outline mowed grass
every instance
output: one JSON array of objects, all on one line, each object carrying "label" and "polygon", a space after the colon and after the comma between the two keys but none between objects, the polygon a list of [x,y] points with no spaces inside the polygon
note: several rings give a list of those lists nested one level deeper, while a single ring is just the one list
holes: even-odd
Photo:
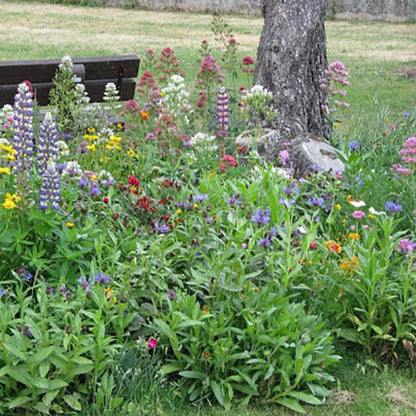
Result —
[{"label": "mowed grass", "polygon": [[[0,60],[44,58],[59,58],[66,54],[75,57],[137,53],[142,56],[149,47],[159,51],[167,45],[174,49],[191,79],[195,77],[199,64],[198,50],[202,40],[207,39],[212,46],[217,46],[211,28],[211,15],[176,12],[158,12],[109,8],[65,6],[41,3],[0,0],[0,14],[2,22],[0,29]],[[351,74],[348,99],[354,112],[375,112],[386,107],[394,114],[412,110],[416,103],[416,24],[396,24],[376,22],[371,23],[339,21],[327,21],[328,57],[330,61],[340,60],[345,63]],[[224,16],[239,43],[239,56],[256,55],[263,22],[262,17],[236,16]]]}]

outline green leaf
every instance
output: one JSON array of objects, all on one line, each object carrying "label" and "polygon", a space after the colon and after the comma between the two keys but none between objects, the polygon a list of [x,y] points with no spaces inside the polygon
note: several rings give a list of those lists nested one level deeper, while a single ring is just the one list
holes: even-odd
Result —
[{"label": "green leaf", "polygon": [[319,400],[319,399],[312,395],[307,393],[301,392],[290,392],[289,395],[290,396],[296,399],[309,404],[314,405],[319,405],[323,403]]},{"label": "green leaf", "polygon": [[36,367],[39,363],[40,363],[46,359],[52,354],[54,350],[52,346],[49,347],[40,349],[34,356],[33,359],[33,361]]},{"label": "green leaf", "polygon": [[64,396],[63,397],[64,401],[73,409],[77,411],[81,411],[81,405],[77,398],[73,395],[66,395]]},{"label": "green leaf", "polygon": [[179,375],[185,378],[196,379],[202,380],[206,377],[205,376],[203,373],[195,371],[181,371],[183,372],[179,372]]},{"label": "green leaf", "polygon": [[292,399],[286,398],[283,398],[275,400],[275,402],[284,406],[294,411],[302,414],[306,414],[305,410],[302,407],[297,401]]},{"label": "green leaf", "polygon": [[25,404],[31,401],[31,397],[25,396],[23,397],[18,397],[10,402],[8,403],[7,407],[10,409],[17,408],[15,407],[20,407]]},{"label": "green leaf", "polygon": [[221,405],[222,406],[224,406],[224,395],[222,390],[218,383],[213,380],[210,381],[210,386],[217,400]]},{"label": "green leaf", "polygon": [[178,365],[174,364],[166,364],[162,366],[160,370],[160,373],[164,376],[173,372],[179,371],[182,367]]}]

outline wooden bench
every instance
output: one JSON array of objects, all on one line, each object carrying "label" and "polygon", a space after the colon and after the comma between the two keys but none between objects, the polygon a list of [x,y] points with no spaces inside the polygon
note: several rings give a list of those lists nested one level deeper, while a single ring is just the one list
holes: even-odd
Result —
[{"label": "wooden bench", "polygon": [[[119,91],[120,101],[126,101],[134,98],[136,83],[140,60],[136,54],[110,57],[73,58],[73,71],[76,76],[77,81],[84,84],[91,102],[102,102],[106,84],[110,82],[114,83]],[[13,104],[18,85],[25,80],[31,81],[38,105],[45,106],[49,104],[49,93],[53,86],[53,79],[61,60],[49,59],[6,61],[0,62],[0,109],[6,104]]]}]

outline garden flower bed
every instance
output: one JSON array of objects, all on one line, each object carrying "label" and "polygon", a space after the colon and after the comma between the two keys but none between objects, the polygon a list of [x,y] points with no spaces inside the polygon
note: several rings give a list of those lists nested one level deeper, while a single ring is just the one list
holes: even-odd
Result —
[{"label": "garden flower bed", "polygon": [[[302,413],[304,404],[323,404],[334,384],[333,372],[340,359],[338,345],[353,345],[369,359],[389,363],[413,362],[415,335],[415,290],[414,253],[416,122],[415,113],[406,113],[394,120],[384,120],[378,138],[364,144],[344,130],[333,117],[332,144],[338,147],[346,169],[341,172],[325,172],[319,169],[299,178],[291,161],[291,142],[273,166],[268,164],[256,153],[256,138],[261,134],[263,121],[277,115],[270,105],[270,93],[259,86],[251,87],[252,57],[237,61],[235,38],[229,37],[221,60],[213,57],[206,42],[201,48],[203,58],[195,82],[188,81],[172,48],[146,52],[136,100],[119,105],[114,84],[106,92],[106,110],[123,115],[126,127],[108,125],[101,106],[86,113],[87,97],[71,76],[71,59],[65,58],[55,81],[57,90],[65,92],[70,100],[55,100],[57,112],[37,125],[31,83],[21,83],[17,92],[14,107],[3,110],[0,144],[0,407],[2,414],[72,414],[93,406],[96,415],[108,411],[134,415],[127,387],[143,374],[159,379],[162,387],[175,391],[189,403],[215,403],[227,408],[237,403],[279,404]],[[223,71],[234,71],[246,84],[225,85]],[[249,128],[252,133],[251,147],[242,146],[234,139]],[[383,137],[387,148],[381,158],[378,154]],[[329,77],[322,85],[334,93]]]}]

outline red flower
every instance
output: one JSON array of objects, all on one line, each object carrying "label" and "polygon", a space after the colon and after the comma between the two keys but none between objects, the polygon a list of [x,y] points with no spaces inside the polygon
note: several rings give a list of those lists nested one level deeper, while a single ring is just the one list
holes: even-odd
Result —
[{"label": "red flower", "polygon": [[225,163],[228,166],[232,166],[237,167],[238,165],[238,163],[234,157],[230,155],[225,155],[221,160],[221,162]]},{"label": "red flower", "polygon": [[254,64],[254,60],[249,56],[245,56],[243,59],[243,65],[250,65]]},{"label": "red flower", "polygon": [[108,197],[104,197],[103,200],[103,201],[106,205],[107,203],[108,205],[109,199]]},{"label": "red flower", "polygon": [[310,245],[309,247],[312,251],[313,250],[317,248],[317,241],[315,240],[313,240]]},{"label": "red flower", "polygon": [[140,181],[134,176],[130,175],[128,177],[128,184],[134,186],[134,187],[138,187],[140,185]]}]

